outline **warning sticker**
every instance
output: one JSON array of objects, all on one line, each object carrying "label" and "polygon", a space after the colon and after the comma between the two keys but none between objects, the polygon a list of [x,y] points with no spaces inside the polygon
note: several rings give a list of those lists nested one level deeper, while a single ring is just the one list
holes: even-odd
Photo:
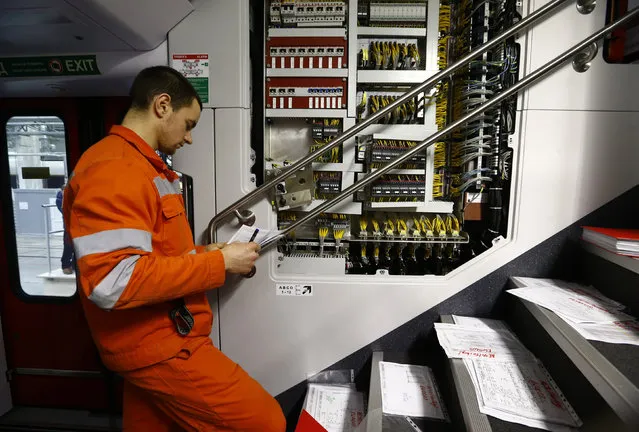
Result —
[{"label": "warning sticker", "polygon": [[172,67],[184,75],[194,87],[204,104],[209,102],[209,54],[172,54]]},{"label": "warning sticker", "polygon": [[276,284],[276,294],[283,296],[313,296],[313,285],[307,284]]}]

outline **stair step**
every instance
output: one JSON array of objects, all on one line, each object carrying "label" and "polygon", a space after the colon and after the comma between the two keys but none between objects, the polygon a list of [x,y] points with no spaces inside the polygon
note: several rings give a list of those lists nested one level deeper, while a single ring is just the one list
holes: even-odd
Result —
[{"label": "stair step", "polygon": [[[466,431],[473,432],[519,432],[540,431],[538,429],[515,423],[505,421],[492,416],[488,416],[480,412],[475,388],[469,373],[462,359],[448,359],[450,370],[452,376]],[[451,315],[441,315],[441,322],[453,324],[455,323]]]},{"label": "stair step", "polygon": [[615,254],[592,244],[581,241],[582,246],[579,261],[578,277],[580,282],[593,285],[605,295],[627,306],[627,312],[635,316],[639,316],[639,259]]},{"label": "stair step", "polygon": [[[371,370],[369,394],[366,422],[366,432],[415,432],[416,429],[412,426],[406,418],[401,416],[382,414],[382,405],[381,382],[379,370],[379,363],[382,361],[406,364],[433,366],[421,358],[416,358],[408,353],[398,352],[385,352],[378,351],[373,352]],[[416,418],[411,418],[416,426],[423,431],[436,432],[448,432],[453,430],[451,424],[441,421]],[[439,388],[443,393],[443,389],[446,384],[435,371],[435,377]],[[446,397],[442,396],[444,399],[444,403],[448,409]]]},{"label": "stair step", "polygon": [[[610,422],[615,420],[598,401],[602,401],[629,427],[639,425],[639,346],[606,343],[587,340],[562,319],[550,310],[514,296],[508,299],[509,305],[509,323],[522,341],[535,355],[539,357],[582,419],[585,425],[597,418],[608,418]],[[512,288],[521,287],[515,279],[510,279]],[[607,430],[624,430],[624,426],[618,424],[617,428],[608,427]]]}]

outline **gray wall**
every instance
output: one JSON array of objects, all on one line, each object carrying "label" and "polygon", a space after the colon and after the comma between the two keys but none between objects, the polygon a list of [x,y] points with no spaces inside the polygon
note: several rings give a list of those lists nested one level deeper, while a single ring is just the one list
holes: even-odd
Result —
[{"label": "gray wall", "polygon": [[[46,209],[41,206],[44,204],[50,204],[50,199],[53,199],[54,204],[58,189],[13,189],[15,225],[17,235],[43,235],[46,233],[45,228],[44,213]],[[50,218],[54,223],[49,225],[49,229],[60,228],[61,215],[56,206],[49,210],[51,214]]]}]

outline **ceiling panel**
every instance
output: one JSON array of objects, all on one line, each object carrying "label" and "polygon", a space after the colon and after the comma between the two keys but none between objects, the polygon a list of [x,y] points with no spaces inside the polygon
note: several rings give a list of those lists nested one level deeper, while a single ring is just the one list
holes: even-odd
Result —
[{"label": "ceiling panel", "polygon": [[0,3],[0,55],[29,55],[131,50],[131,46],[115,35],[62,0],[5,0]]}]

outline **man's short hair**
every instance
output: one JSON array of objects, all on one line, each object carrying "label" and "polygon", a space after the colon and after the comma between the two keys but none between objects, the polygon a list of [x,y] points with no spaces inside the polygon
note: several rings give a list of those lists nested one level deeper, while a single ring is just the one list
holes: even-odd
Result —
[{"label": "man's short hair", "polygon": [[188,80],[180,73],[174,69],[166,66],[154,66],[142,70],[136,77],[130,89],[131,105],[132,109],[144,110],[148,109],[156,96],[165,93],[171,97],[171,106],[176,111],[184,107],[190,106],[195,98],[202,110],[202,102],[196,91]]}]

